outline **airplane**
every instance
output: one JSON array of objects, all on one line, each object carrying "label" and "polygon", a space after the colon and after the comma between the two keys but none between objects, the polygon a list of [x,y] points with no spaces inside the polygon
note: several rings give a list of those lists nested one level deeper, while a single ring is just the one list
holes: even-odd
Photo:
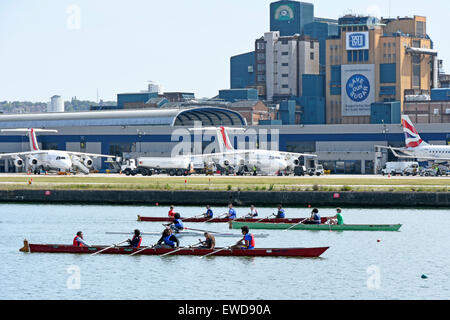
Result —
[{"label": "airplane", "polygon": [[41,170],[45,171],[68,172],[78,170],[85,174],[89,174],[89,171],[93,164],[92,158],[113,158],[113,156],[108,155],[94,154],[68,151],[48,150],[40,150],[35,133],[57,133],[57,130],[36,129],[32,128],[28,129],[4,129],[0,132],[14,132],[25,133],[29,138],[30,151],[26,152],[8,153],[0,154],[0,158],[14,158],[14,165],[18,168],[22,168],[25,164],[26,159],[31,166],[34,174],[40,174]]},{"label": "airplane", "polygon": [[190,129],[190,131],[215,131],[220,152],[200,155],[192,157],[201,157],[206,163],[219,165],[224,168],[231,167],[238,173],[241,173],[243,168],[247,167],[247,171],[254,171],[251,169],[256,168],[258,172],[269,175],[278,173],[286,170],[293,171],[295,167],[299,165],[301,157],[309,157],[314,158],[318,155],[276,151],[272,150],[253,149],[247,150],[237,150],[232,147],[227,131],[246,131],[242,128],[210,127],[205,128],[198,128]]},{"label": "airplane", "polygon": [[405,148],[396,148],[392,147],[378,146],[380,148],[391,150],[396,157],[401,158],[416,159],[420,162],[431,161],[438,163],[448,163],[450,160],[450,145],[431,145],[423,140],[410,119],[408,115],[402,115],[402,125],[405,136]]}]

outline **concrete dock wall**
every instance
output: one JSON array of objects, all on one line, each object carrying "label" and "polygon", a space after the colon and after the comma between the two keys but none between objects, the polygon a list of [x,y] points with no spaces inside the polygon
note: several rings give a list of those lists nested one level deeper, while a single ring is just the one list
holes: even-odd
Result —
[{"label": "concrete dock wall", "polygon": [[119,204],[154,205],[158,203],[162,205],[177,205],[204,206],[208,204],[216,206],[225,206],[230,202],[238,206],[248,206],[252,204],[259,206],[275,206],[279,204],[286,206],[321,206],[334,207],[338,206],[373,207],[450,207],[450,192],[435,193],[429,192],[289,192],[215,191],[143,191],[133,190],[127,191],[103,190],[0,190],[0,201],[14,203],[46,203],[59,204],[64,203],[87,204]]}]

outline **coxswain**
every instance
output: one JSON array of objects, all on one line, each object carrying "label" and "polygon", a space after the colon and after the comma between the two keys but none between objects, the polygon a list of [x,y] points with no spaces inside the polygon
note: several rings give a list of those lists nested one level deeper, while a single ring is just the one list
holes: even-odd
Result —
[{"label": "coxswain", "polygon": [[227,214],[227,218],[231,220],[232,220],[236,219],[237,215],[237,214],[234,208],[233,209],[233,205],[230,203],[228,207],[229,209]]},{"label": "coxswain", "polygon": [[337,212],[336,216],[332,217],[329,221],[330,224],[335,225],[344,225],[344,220],[342,216],[342,210],[341,208],[337,208],[336,211]]},{"label": "coxswain", "polygon": [[91,247],[84,241],[83,237],[83,234],[80,230],[76,235],[73,240],[73,246],[80,247]]},{"label": "coxswain", "polygon": [[201,244],[200,248],[205,249],[214,249],[215,247],[215,237],[211,234],[207,232],[204,233],[205,239],[205,241],[201,242]]},{"label": "coxswain", "polygon": [[254,205],[251,205],[250,209],[250,213],[245,217],[247,218],[253,218],[258,217],[258,212]]},{"label": "coxswain", "polygon": [[176,212],[174,210],[174,206],[172,205],[171,204],[170,209],[168,213],[168,216],[172,218],[173,217],[174,217]]},{"label": "coxswain", "polygon": [[206,208],[207,210],[205,214],[204,215],[205,218],[213,218],[213,212],[209,204],[208,206],[207,204]]},{"label": "coxswain", "polygon": [[168,228],[166,228],[163,232],[161,237],[157,243],[158,244],[154,247],[157,248],[172,248],[179,247],[179,242],[178,238],[174,235],[172,234],[172,230]]},{"label": "coxswain", "polygon": [[175,213],[174,218],[174,219],[171,224],[167,225],[168,226],[174,231],[178,233],[179,232],[184,230],[184,226],[179,213]]},{"label": "coxswain", "polygon": [[142,238],[140,235],[140,230],[136,229],[134,232],[134,235],[132,239],[128,239],[129,246],[130,246],[134,248],[139,248],[141,246]]},{"label": "coxswain", "polygon": [[283,209],[281,203],[279,206],[278,204],[278,209],[276,218],[279,219],[284,219],[285,217],[285,210]]},{"label": "coxswain", "polygon": [[234,249],[238,249],[251,250],[255,249],[255,244],[254,235],[250,233],[249,234],[249,230],[248,226],[243,226],[241,229],[242,233],[244,236],[241,240],[237,242],[235,246],[231,247]]},{"label": "coxswain", "polygon": [[309,219],[304,222],[304,224],[321,224],[321,217],[317,208],[315,208],[312,210],[311,217]]}]

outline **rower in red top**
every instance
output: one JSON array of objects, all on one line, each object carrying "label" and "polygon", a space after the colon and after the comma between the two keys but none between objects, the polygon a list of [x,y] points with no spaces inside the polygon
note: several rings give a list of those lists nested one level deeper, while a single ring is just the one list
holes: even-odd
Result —
[{"label": "rower in red top", "polygon": [[174,206],[172,205],[171,207],[170,205],[170,209],[168,213],[168,216],[172,218],[174,217],[176,212],[174,210]]},{"label": "rower in red top", "polygon": [[249,234],[249,230],[248,226],[243,226],[241,229],[242,233],[244,236],[236,245],[232,246],[232,249],[238,249],[251,250],[255,249],[255,244],[254,235],[250,233]]},{"label": "rower in red top", "polygon": [[134,235],[132,239],[131,240],[129,239],[127,240],[130,246],[134,248],[139,248],[141,246],[142,238],[140,235],[140,230],[136,229],[134,232]]},{"label": "rower in red top", "polygon": [[73,240],[73,246],[80,247],[89,247],[89,245],[84,241],[83,236],[83,234],[80,230],[76,235]]}]

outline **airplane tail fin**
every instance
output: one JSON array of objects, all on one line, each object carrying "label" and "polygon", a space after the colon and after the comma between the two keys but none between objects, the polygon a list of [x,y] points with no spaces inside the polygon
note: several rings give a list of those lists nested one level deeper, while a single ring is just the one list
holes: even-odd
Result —
[{"label": "airplane tail fin", "polygon": [[5,132],[19,132],[26,133],[26,134],[29,138],[30,151],[40,151],[39,146],[37,140],[36,133],[46,132],[49,133],[55,133],[59,132],[57,130],[37,129],[32,128],[29,128],[25,129],[4,129],[0,131]]},{"label": "airplane tail fin", "polygon": [[407,148],[415,148],[420,146],[424,146],[428,145],[420,136],[420,135],[407,115],[403,115],[402,118],[402,123],[403,129],[405,136],[405,143]]},{"label": "airplane tail fin", "polygon": [[191,131],[216,131],[216,140],[218,144],[219,150],[220,153],[224,153],[229,152],[235,150],[232,144],[231,140],[228,135],[228,131],[230,130],[235,131],[245,131],[245,129],[243,128],[238,128],[218,127],[220,128],[212,127],[205,127],[203,128],[198,128],[188,129]]}]

